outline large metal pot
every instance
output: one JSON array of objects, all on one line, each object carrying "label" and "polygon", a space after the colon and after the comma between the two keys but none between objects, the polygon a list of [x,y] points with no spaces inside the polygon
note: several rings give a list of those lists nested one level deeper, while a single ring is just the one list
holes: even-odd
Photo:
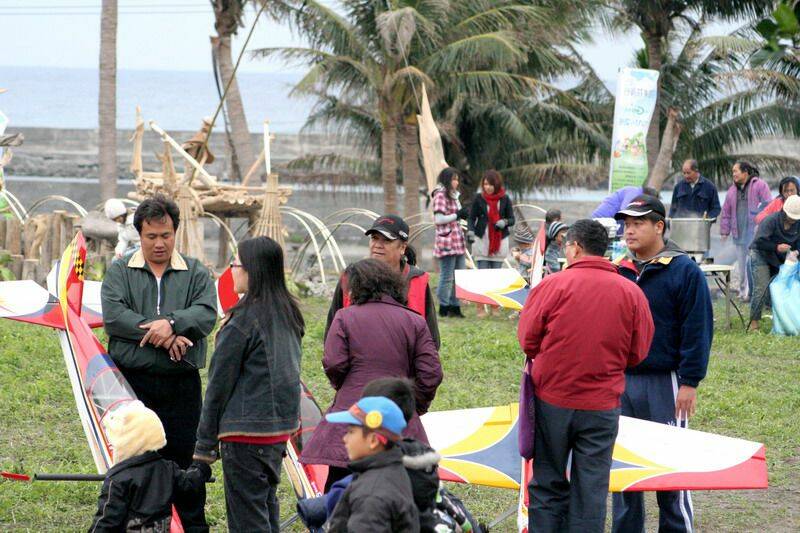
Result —
[{"label": "large metal pot", "polygon": [[672,218],[670,221],[670,227],[669,238],[676,243],[679,247],[688,252],[708,252],[710,248],[710,235],[711,229],[714,219],[700,218]]}]

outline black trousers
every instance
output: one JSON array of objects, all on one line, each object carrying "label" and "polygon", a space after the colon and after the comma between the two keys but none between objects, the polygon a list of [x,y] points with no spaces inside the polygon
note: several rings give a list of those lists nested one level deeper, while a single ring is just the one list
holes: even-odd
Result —
[{"label": "black trousers", "polygon": [[280,482],[281,463],[287,444],[262,445],[228,442],[221,442],[221,451],[224,475],[224,480],[227,520],[229,532],[252,532],[277,533],[280,527],[279,504],[277,497],[277,488]]},{"label": "black trousers", "polygon": [[[167,444],[158,452],[166,459],[176,462],[181,468],[186,469],[191,465],[196,439],[196,434],[202,407],[202,392],[199,371],[193,371],[177,374],[157,374],[137,369],[119,368],[123,375],[130,384],[138,398],[149,408],[156,412],[164,426]],[[206,496],[204,487],[199,497],[179,498],[174,502],[184,528],[187,533],[203,533],[209,531],[204,512]]]},{"label": "black trousers", "polygon": [[603,532],[605,527],[606,505],[613,448],[618,429],[620,409],[597,411],[566,409],[555,406],[536,398],[535,421],[533,477],[529,485],[529,532]]}]

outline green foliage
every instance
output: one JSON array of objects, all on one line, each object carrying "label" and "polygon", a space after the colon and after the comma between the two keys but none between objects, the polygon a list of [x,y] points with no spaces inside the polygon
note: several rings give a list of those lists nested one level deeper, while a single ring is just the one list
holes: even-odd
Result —
[{"label": "green foliage", "polygon": [[10,254],[6,251],[0,251],[0,281],[11,281],[16,279],[14,273],[10,270],[9,266],[12,262],[12,258]]},{"label": "green foliage", "polygon": [[88,262],[88,267],[86,270],[85,279],[93,281],[102,281],[106,271],[107,267],[105,258],[100,257],[96,257],[95,259]]},{"label": "green foliage", "polygon": [[[769,491],[714,491],[693,493],[697,529],[703,531],[795,531],[800,529],[800,479],[797,475],[800,434],[800,398],[796,385],[800,377],[796,339],[726,330],[718,319],[708,376],[699,389],[698,414],[692,421],[692,428],[766,443],[770,483]],[[0,320],[0,398],[5,416],[0,417],[0,470],[28,473],[43,472],[94,472],[94,467],[75,408],[73,397],[56,335],[35,326]],[[516,401],[522,360],[516,340],[516,322],[503,312],[493,319],[476,320],[473,306],[465,306],[466,320],[447,318],[440,322],[443,344],[441,355],[445,376],[431,410],[479,407]],[[85,531],[96,508],[100,483],[24,483],[0,481],[0,530]],[[321,367],[322,338],[328,302],[320,299],[304,299],[303,309],[307,322],[302,369],[303,377],[324,410],[334,395]],[[453,485],[449,487],[460,496],[479,519],[487,522],[517,501],[515,491]],[[221,463],[213,466],[217,482],[209,486],[206,510],[213,531],[226,531]],[[285,475],[278,492],[283,520],[293,513],[294,497]],[[648,494],[648,531],[658,529],[653,494]],[[515,532],[513,518],[492,531]],[[763,330],[768,331],[769,321],[764,319]],[[303,531],[296,524],[288,531]],[[719,307],[715,316],[723,316]]]},{"label": "green foliage", "polygon": [[[304,128],[323,128],[343,135],[363,153],[359,161],[328,154],[292,163],[296,168],[360,175],[376,181],[383,131],[405,122],[413,123],[422,82],[426,85],[444,139],[449,163],[478,173],[488,168],[500,168],[517,189],[529,188],[538,181],[556,183],[567,174],[562,169],[591,162],[607,142],[591,111],[592,102],[581,101],[579,92],[564,92],[552,83],[560,77],[575,74],[579,63],[568,47],[586,36],[596,2],[484,0],[449,2],[441,0],[343,1],[339,13],[328,8],[323,2],[276,2],[279,19],[288,21],[310,42],[309,48],[273,48],[256,51],[260,56],[276,56],[310,66],[306,75],[294,88],[295,95],[315,98],[317,103]],[[544,171],[537,164],[551,165]]]},{"label": "green foliage", "polygon": [[771,16],[763,19],[755,25],[755,31],[763,40],[762,46],[750,58],[751,66],[760,67],[765,65],[784,62],[797,63],[798,46],[800,45],[800,3],[788,0],[782,0],[776,7]]}]

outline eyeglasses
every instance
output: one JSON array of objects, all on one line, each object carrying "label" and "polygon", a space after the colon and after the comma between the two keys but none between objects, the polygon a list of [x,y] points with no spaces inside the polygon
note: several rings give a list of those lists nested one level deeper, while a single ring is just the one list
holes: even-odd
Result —
[{"label": "eyeglasses", "polygon": [[229,265],[230,268],[242,268],[243,266],[242,264],[238,263],[231,262]]}]

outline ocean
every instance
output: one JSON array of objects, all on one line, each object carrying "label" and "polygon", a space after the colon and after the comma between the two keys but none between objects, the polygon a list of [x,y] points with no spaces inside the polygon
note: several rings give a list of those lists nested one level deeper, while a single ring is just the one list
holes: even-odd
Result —
[{"label": "ocean", "polygon": [[[8,116],[10,126],[94,129],[98,123],[98,70],[92,69],[33,67],[0,67],[0,87],[9,91],[0,95],[0,109]],[[213,115],[219,100],[212,72],[195,71],[119,70],[117,82],[117,128],[134,128],[135,107],[140,105],[145,121],[153,119],[166,130],[196,130],[204,117]],[[302,73],[240,73],[238,79],[250,131],[261,132],[263,119],[268,119],[272,130],[279,133],[297,133],[303,125],[312,108],[313,101],[289,97],[290,89],[301,77]]]}]

